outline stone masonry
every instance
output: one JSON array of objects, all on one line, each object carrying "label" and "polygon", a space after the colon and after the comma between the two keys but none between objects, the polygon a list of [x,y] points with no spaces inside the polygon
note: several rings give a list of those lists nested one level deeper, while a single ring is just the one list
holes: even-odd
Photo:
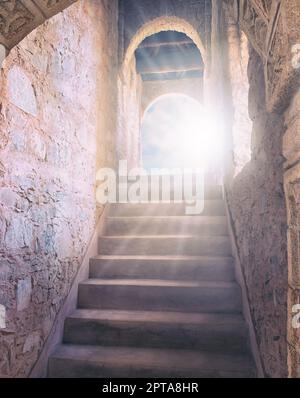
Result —
[{"label": "stone masonry", "polygon": [[12,50],[1,71],[0,138],[0,303],[0,377],[28,376],[50,331],[56,315],[68,293],[95,227],[101,208],[96,207],[94,193],[96,167],[103,165],[113,165],[115,160],[116,116],[110,109],[117,109],[116,87],[117,45],[117,2],[113,0],[98,1],[85,0],[78,2],[37,29]]}]

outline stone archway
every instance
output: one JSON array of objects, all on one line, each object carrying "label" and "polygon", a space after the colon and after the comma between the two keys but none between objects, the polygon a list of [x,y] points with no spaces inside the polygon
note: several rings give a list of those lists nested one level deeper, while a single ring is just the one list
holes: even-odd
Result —
[{"label": "stone archway", "polygon": [[[142,96],[143,84],[136,72],[135,52],[141,43],[148,37],[164,31],[174,31],[183,33],[191,39],[198,48],[205,67],[207,58],[207,52],[199,31],[189,22],[186,19],[175,16],[160,16],[149,21],[140,27],[132,37],[121,59],[119,88],[120,90],[119,115],[119,126],[122,126],[122,131],[118,132],[117,148],[118,158],[127,159],[131,165],[137,166],[140,161],[140,132],[141,118],[143,109]],[[131,115],[131,122],[128,121],[128,115]],[[205,68],[204,70],[204,86],[205,84]],[[200,93],[203,90],[199,89]]]},{"label": "stone archway", "polygon": [[163,16],[152,20],[141,27],[136,33],[131,40],[125,52],[123,60],[123,70],[127,68],[131,61],[135,51],[145,38],[160,32],[165,31],[171,30],[186,34],[190,38],[194,41],[200,52],[203,59],[204,64],[206,64],[206,50],[200,35],[198,31],[191,24],[185,20],[181,18],[173,16]]},{"label": "stone archway", "polygon": [[17,1],[10,0],[0,3],[0,17],[1,21],[0,28],[0,42],[5,48],[8,53],[11,49],[16,45],[31,32],[40,25],[44,23],[46,20],[62,11],[77,0],[34,0],[36,1],[28,0],[19,0]]}]

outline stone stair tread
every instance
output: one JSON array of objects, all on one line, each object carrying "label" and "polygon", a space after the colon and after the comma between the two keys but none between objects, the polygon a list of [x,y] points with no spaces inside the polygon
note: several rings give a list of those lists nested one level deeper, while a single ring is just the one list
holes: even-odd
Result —
[{"label": "stone stair tread", "polygon": [[99,237],[98,244],[98,254],[107,255],[115,255],[119,254],[126,255],[172,255],[176,254],[185,255],[213,255],[228,256],[232,255],[232,248],[229,236],[215,236],[177,235],[157,235],[139,235],[103,236]]},{"label": "stone stair tread", "polygon": [[135,219],[141,220],[145,219],[145,221],[151,221],[151,219],[158,220],[160,219],[165,220],[177,220],[175,219],[182,220],[189,220],[190,222],[201,223],[201,224],[206,222],[213,223],[213,222],[218,223],[222,222],[227,224],[227,217],[222,215],[210,216],[193,216],[187,215],[183,214],[185,215],[169,215],[171,216],[163,215],[152,215],[146,216],[148,215],[138,216],[131,215],[119,216],[109,215],[107,216],[107,220],[118,220],[118,219],[122,220],[122,221],[127,219],[130,220],[137,220]]},{"label": "stone stair tread", "polygon": [[236,282],[227,282],[219,281],[215,282],[205,281],[178,281],[153,279],[102,279],[99,278],[95,279],[89,279],[84,282],[80,283],[80,285],[119,286],[141,286],[162,287],[173,287],[196,288],[217,288],[228,289],[237,288],[238,286]]},{"label": "stone stair tread", "polygon": [[99,321],[136,322],[149,323],[153,322],[169,324],[195,324],[199,325],[208,324],[219,325],[230,324],[242,327],[246,326],[242,314],[219,314],[197,313],[174,312],[164,311],[133,311],[111,310],[101,310],[77,309],[67,318]]},{"label": "stone stair tread", "polygon": [[111,279],[95,278],[79,284],[78,304],[79,308],[100,309],[105,309],[170,311],[177,311],[215,313],[216,312],[237,313],[241,313],[241,295],[240,288],[236,282],[207,282],[203,281],[199,282],[192,280],[188,281],[163,279],[125,279]]},{"label": "stone stair tread", "polygon": [[233,281],[235,276],[233,261],[232,257],[177,256],[152,256],[134,255],[130,256],[106,255],[90,258],[89,278],[95,278],[112,279],[116,278],[121,279],[149,279],[192,280]]},{"label": "stone stair tread", "polygon": [[255,366],[249,352],[249,335],[247,325],[242,314],[242,301],[241,290],[234,277],[234,263],[225,214],[224,200],[205,200],[208,211],[200,216],[188,216],[181,210],[185,203],[157,204],[122,204],[112,205],[103,230],[98,242],[98,254],[90,259],[89,278],[78,285],[78,308],[65,319],[64,342],[49,359],[49,377],[102,377],[109,378],[120,377],[127,378],[138,377],[255,377]]},{"label": "stone stair tread", "polygon": [[[110,205],[108,216],[145,216],[149,215],[176,216],[190,216],[190,215],[186,213],[186,208],[191,206],[187,202],[177,201],[165,202],[159,201],[161,202],[150,202],[128,203],[118,203]],[[204,206],[203,210],[198,214],[191,216],[193,217],[200,218],[204,216],[225,216],[226,214],[225,202],[224,199],[208,199],[204,201]]]},{"label": "stone stair tread", "polygon": [[228,240],[229,238],[225,236],[216,236],[204,235],[200,236],[196,235],[181,235],[175,234],[177,235],[112,235],[104,235],[100,236],[100,240],[102,238],[114,240],[115,239],[150,239],[148,240],[155,239],[184,239],[189,238],[202,240],[206,239],[213,240]]},{"label": "stone stair tread", "polygon": [[[143,348],[125,347],[80,346],[76,345],[60,345],[50,359],[50,363],[49,370],[50,376],[60,376],[56,373],[62,371],[68,378],[72,372],[72,366],[76,366],[76,361],[79,365],[86,367],[88,373],[90,372],[91,366],[99,368],[99,373],[103,372],[103,367],[115,368],[119,371],[125,369],[128,374],[150,371],[154,375],[156,371],[158,375],[166,373],[171,375],[190,374],[194,378],[198,373],[200,378],[201,376],[228,377],[254,377],[254,368],[251,359],[246,355],[208,353],[203,351],[174,349]],[[63,361],[63,366],[58,366],[60,361]],[[80,376],[84,377],[81,369]],[[71,366],[67,366],[69,360]],[[75,373],[73,377],[79,377]]]},{"label": "stone stair tread", "polygon": [[186,255],[123,255],[100,255],[90,258],[96,260],[146,260],[153,261],[151,260],[168,261],[181,261],[185,260],[187,261],[200,260],[198,261],[205,260],[214,260],[218,261],[221,259],[233,260],[231,256],[208,256]]}]

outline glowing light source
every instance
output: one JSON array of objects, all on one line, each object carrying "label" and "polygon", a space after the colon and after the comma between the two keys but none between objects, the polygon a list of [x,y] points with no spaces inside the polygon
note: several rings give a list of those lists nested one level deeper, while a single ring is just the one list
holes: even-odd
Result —
[{"label": "glowing light source", "polygon": [[222,148],[222,135],[221,131],[216,124],[213,117],[203,108],[199,102],[186,95],[168,95],[161,97],[151,106],[147,109],[143,122],[142,129],[143,164],[145,168],[158,167],[198,167],[206,169],[220,160]]}]

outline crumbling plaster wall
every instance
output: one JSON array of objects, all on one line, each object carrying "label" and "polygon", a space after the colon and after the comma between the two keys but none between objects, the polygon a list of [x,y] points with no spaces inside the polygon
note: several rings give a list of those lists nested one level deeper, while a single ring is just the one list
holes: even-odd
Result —
[{"label": "crumbling plaster wall", "polygon": [[83,0],[77,2],[62,13],[57,15],[35,30],[11,51],[1,71],[0,146],[0,377],[27,376],[35,362],[50,331],[57,313],[66,297],[87,247],[102,209],[95,204],[95,174],[99,166],[115,165],[115,147],[117,100],[118,5],[116,0]]}]

